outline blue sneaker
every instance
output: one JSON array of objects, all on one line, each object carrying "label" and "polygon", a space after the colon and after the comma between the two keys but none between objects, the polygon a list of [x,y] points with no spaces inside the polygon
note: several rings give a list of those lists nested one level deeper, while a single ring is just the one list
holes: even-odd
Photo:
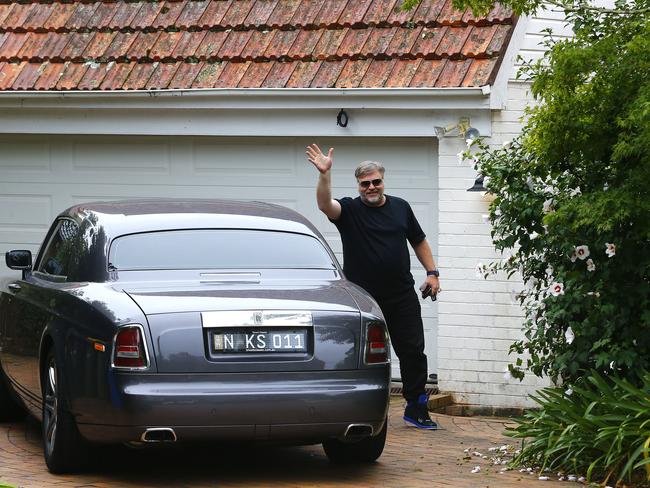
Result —
[{"label": "blue sneaker", "polygon": [[408,401],[404,413],[403,419],[408,423],[418,428],[428,430],[436,430],[439,426],[430,418],[427,406],[427,402],[428,398],[426,394],[421,394],[416,401]]}]

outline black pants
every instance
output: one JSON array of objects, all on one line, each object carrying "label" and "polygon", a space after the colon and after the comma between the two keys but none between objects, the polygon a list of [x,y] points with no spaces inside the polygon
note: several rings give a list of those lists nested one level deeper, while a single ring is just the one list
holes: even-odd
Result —
[{"label": "black pants", "polygon": [[405,293],[387,298],[376,299],[385,317],[392,344],[400,363],[400,369],[403,386],[403,395],[406,400],[415,401],[419,395],[425,393],[425,387],[428,375],[427,358],[424,352],[424,335],[420,304],[416,292],[412,289]]}]

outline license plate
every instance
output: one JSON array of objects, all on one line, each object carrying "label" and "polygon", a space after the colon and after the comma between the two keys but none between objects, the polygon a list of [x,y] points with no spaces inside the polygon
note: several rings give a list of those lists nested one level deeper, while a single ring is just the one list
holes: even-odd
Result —
[{"label": "license plate", "polygon": [[212,333],[212,352],[217,353],[270,352],[307,352],[306,342],[307,336],[305,330],[288,330],[268,330],[227,331],[221,330]]}]

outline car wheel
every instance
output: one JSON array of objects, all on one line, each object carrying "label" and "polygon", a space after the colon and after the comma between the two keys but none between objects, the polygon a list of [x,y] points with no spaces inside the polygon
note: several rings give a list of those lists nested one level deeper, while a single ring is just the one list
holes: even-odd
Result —
[{"label": "car wheel", "polygon": [[359,441],[345,441],[337,439],[330,439],[323,442],[323,448],[330,462],[343,464],[364,463],[370,463],[376,461],[381,455],[385,445],[388,422],[386,418],[382,429],[378,435],[365,438]]},{"label": "car wheel", "polygon": [[0,363],[0,422],[7,422],[21,420],[25,417],[26,411],[14,397],[11,392],[8,384],[8,380],[5,375]]},{"label": "car wheel", "polygon": [[43,418],[42,423],[42,431],[45,461],[50,472],[58,474],[76,471],[84,465],[87,459],[87,450],[84,442],[79,433],[73,417],[65,408],[62,392],[65,386],[63,375],[57,365],[54,350],[50,350],[47,355],[42,375]]}]

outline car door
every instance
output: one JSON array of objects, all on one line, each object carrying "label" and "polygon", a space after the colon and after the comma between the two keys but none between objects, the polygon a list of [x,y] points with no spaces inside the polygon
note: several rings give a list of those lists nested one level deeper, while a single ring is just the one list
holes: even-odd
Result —
[{"label": "car door", "polygon": [[57,285],[67,281],[66,269],[72,250],[71,242],[78,229],[78,225],[72,219],[62,218],[54,222],[37,259],[32,273],[27,273],[24,279],[15,280],[9,284],[3,298],[3,309],[6,305],[2,351],[3,368],[30,410],[36,415],[40,414],[41,402],[39,364],[39,354],[41,338],[45,327],[53,317],[57,299]]}]

